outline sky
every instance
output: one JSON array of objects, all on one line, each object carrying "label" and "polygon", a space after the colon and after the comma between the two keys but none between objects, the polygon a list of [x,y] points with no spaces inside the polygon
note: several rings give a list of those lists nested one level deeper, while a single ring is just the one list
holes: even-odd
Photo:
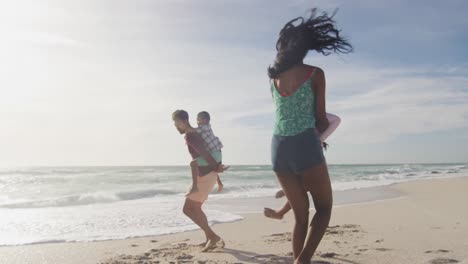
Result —
[{"label": "sky", "polygon": [[214,132],[224,143],[223,159],[226,164],[270,164],[270,149],[274,112],[266,69],[274,61],[277,33],[288,20],[305,15],[313,6],[331,12],[336,8],[340,8],[335,18],[344,36],[348,37],[356,50],[353,54],[324,56],[311,51],[304,62],[323,68],[327,81],[327,111],[342,117],[341,125],[328,141],[330,147],[326,154],[328,163],[336,164],[468,162],[468,16],[468,2],[460,0],[443,1],[421,0],[409,1],[333,0],[310,1],[184,0],[83,0],[79,1],[63,0],[4,0],[0,5],[0,166],[185,165],[190,161],[183,137],[173,127],[171,113],[178,108],[188,110],[193,124],[198,111],[210,111]]}]

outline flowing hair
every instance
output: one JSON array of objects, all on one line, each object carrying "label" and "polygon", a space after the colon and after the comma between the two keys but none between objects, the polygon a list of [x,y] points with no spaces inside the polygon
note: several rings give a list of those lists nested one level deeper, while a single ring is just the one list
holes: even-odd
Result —
[{"label": "flowing hair", "polygon": [[[307,55],[308,51],[313,50],[327,56],[332,52],[337,53],[349,53],[353,51],[353,48],[346,38],[342,37],[334,19],[333,19],[338,10],[336,9],[331,16],[326,12],[322,12],[321,15],[317,15],[317,8],[312,8],[310,17],[307,18],[301,17],[296,18],[286,23],[279,33],[279,38],[276,44],[277,55],[273,65],[268,68],[268,76],[272,79],[296,65],[302,63],[303,59]],[[298,21],[299,23],[295,25]]]}]

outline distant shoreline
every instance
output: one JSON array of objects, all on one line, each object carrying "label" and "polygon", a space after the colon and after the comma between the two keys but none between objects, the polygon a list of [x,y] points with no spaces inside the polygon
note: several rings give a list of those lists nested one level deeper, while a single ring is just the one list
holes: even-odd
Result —
[{"label": "distant shoreline", "polygon": [[[0,165],[0,168],[62,168],[66,167],[73,168],[85,168],[116,167],[160,167],[188,167],[188,164],[183,164],[181,165]],[[426,162],[422,163],[407,162],[397,163],[329,163],[328,166],[375,166],[398,165],[451,165],[464,164],[468,165],[468,161],[463,162],[446,162],[430,163]],[[237,166],[271,166],[271,164],[229,164],[230,167]]]}]

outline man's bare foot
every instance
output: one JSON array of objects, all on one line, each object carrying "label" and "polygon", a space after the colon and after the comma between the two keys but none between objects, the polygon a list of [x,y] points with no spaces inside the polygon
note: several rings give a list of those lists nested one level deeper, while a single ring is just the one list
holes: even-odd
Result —
[{"label": "man's bare foot", "polygon": [[283,215],[272,209],[268,208],[264,208],[264,214],[265,216],[273,219],[277,219],[279,220],[283,219]]},{"label": "man's bare foot", "polygon": [[222,183],[217,185],[219,186],[218,187],[217,192],[220,193],[223,189],[224,187]]},{"label": "man's bare foot", "polygon": [[205,246],[202,250],[201,252],[205,252],[218,248],[224,248],[225,246],[225,242],[219,237],[215,238],[217,239],[212,239],[207,242]]}]

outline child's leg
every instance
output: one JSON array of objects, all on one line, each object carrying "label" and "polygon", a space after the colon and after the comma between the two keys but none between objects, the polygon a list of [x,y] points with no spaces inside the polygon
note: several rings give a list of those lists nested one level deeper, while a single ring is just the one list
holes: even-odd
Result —
[{"label": "child's leg", "polygon": [[223,184],[220,179],[219,176],[219,174],[217,178],[218,190],[216,191],[221,192],[223,189]]},{"label": "child's leg", "polygon": [[[224,186],[223,185],[223,184],[220,179],[219,175],[218,173],[217,181],[218,187],[217,191],[218,193],[222,191]],[[219,152],[219,156],[220,160],[219,160],[224,169],[224,171],[229,169],[229,166],[225,167],[226,166],[222,165],[222,154],[220,150]]]}]

